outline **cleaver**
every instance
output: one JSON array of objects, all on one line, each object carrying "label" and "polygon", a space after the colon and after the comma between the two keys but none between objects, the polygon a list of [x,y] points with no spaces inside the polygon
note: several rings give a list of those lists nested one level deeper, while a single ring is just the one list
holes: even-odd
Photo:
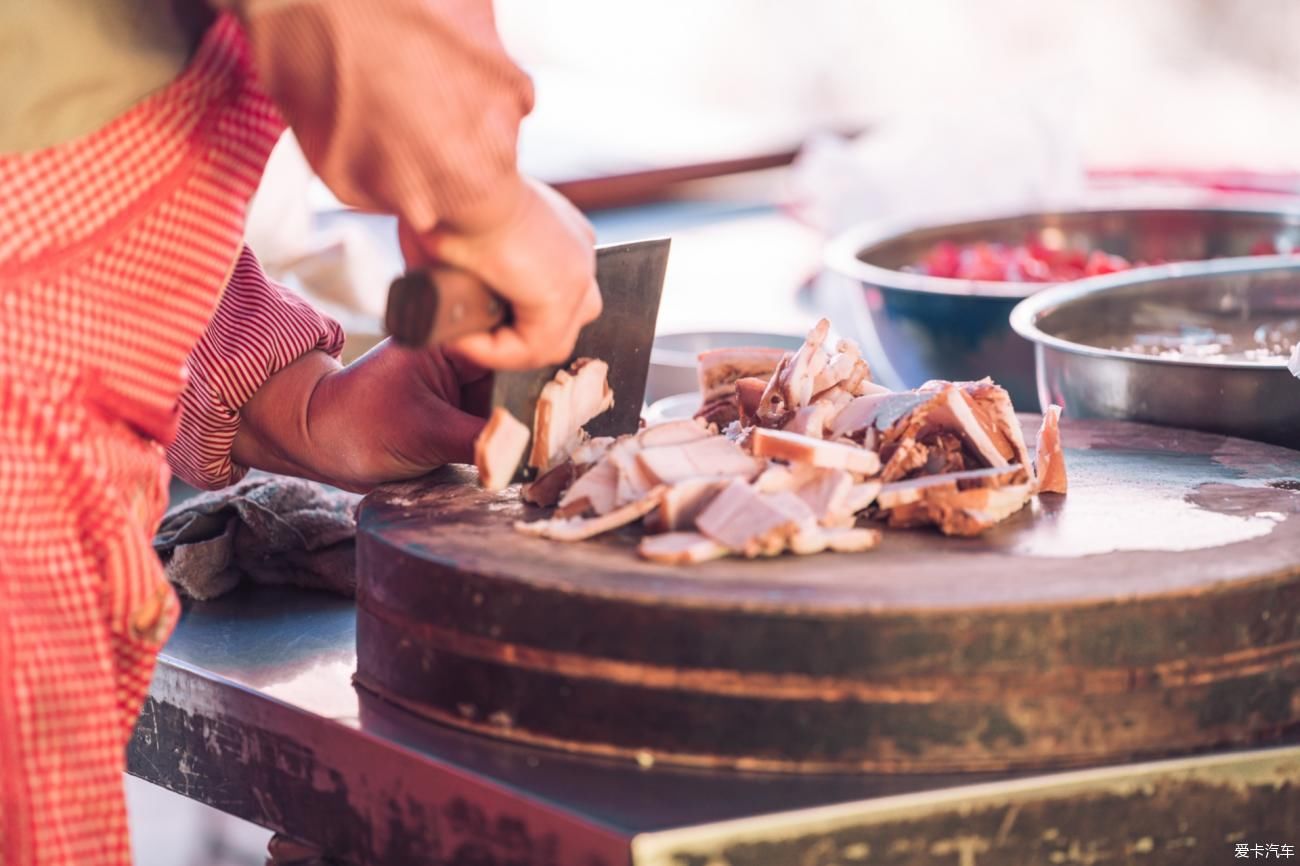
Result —
[{"label": "cleaver", "polygon": [[[591,436],[617,436],[638,430],[670,243],[666,238],[597,247],[596,252],[596,278],[602,294],[603,313],[580,332],[573,355],[563,364],[524,371],[499,371],[494,374],[491,406],[502,406],[531,429],[536,403],[544,385],[576,358],[587,357],[603,360],[609,365],[609,383],[614,393],[614,407],[585,425]],[[390,287],[385,318],[386,328],[396,342],[409,347],[437,346],[474,332],[487,331],[509,320],[509,306],[479,280],[464,272],[441,268],[413,270],[395,279]]]}]

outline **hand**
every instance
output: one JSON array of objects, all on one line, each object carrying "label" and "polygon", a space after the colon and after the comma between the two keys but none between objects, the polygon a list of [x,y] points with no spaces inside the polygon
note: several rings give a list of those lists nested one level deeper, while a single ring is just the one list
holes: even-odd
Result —
[{"label": "hand", "polygon": [[323,352],[311,352],[270,377],[241,410],[241,422],[232,455],[237,464],[314,479],[361,493],[381,483],[417,477],[449,462],[473,462],[473,443],[481,430],[489,407],[491,379],[482,368],[453,353],[403,348],[386,341],[343,369]]},{"label": "hand", "polygon": [[398,231],[403,252],[409,265],[440,263],[473,273],[512,305],[513,322],[490,333],[467,336],[452,345],[452,351],[480,366],[493,369],[530,369],[567,360],[581,329],[601,313],[601,297],[595,280],[594,233],[589,223],[571,204],[551,188],[526,178],[508,204],[496,210],[500,216],[468,228],[442,225],[421,236],[403,224]]}]

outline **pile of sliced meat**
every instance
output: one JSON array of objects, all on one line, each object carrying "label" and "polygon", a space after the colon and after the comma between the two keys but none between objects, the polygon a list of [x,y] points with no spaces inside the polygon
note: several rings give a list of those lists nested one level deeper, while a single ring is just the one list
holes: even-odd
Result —
[{"label": "pile of sliced meat", "polygon": [[670,564],[696,563],[731,555],[749,557],[871,550],[881,542],[881,527],[935,527],[948,535],[977,535],[1021,510],[1036,493],[1066,493],[1066,479],[1056,406],[1045,414],[1033,464],[1007,392],[989,380],[959,383],[932,381],[913,391],[893,392],[871,382],[870,369],[851,340],[828,346],[829,323],[822,319],[795,353],[750,348],[717,350],[701,355],[700,375],[703,404],[695,419],[667,422],[620,438],[588,438],[582,426],[614,404],[603,362],[583,359],[545,388],[538,404],[529,450],[527,427],[499,409],[478,441],[476,456],[483,485],[497,490],[507,484],[525,455],[538,476],[521,490],[526,502],[555,509],[550,518],[515,524],[520,533],[561,541],[580,541],[639,522],[645,534],[637,548],[644,558]]}]

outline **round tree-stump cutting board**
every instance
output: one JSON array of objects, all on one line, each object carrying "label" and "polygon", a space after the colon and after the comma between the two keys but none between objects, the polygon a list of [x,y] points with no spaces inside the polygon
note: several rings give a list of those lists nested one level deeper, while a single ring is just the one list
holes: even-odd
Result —
[{"label": "round tree-stump cutting board", "polygon": [[358,683],[428,718],[495,736],[585,753],[703,766],[796,771],[921,771],[1060,766],[1207,748],[1277,736],[1300,718],[1300,452],[1212,435],[1114,422],[1064,424],[1070,494],[1045,496],[981,538],[946,538],[933,531],[888,531],[877,551],[664,567],[637,559],[633,530],[577,545],[520,536],[511,523],[544,514],[521,504],[514,489],[493,495],[476,487],[472,470],[457,468],[373,493],[361,507],[359,533]]}]

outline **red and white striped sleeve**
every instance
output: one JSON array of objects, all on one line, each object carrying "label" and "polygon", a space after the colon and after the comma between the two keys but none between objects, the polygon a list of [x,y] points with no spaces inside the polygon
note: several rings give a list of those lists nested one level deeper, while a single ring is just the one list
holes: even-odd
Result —
[{"label": "red and white striped sleeve", "polygon": [[182,414],[178,433],[167,451],[168,463],[177,476],[198,488],[215,489],[237,482],[248,470],[231,462],[231,450],[240,424],[240,409],[268,378],[311,350],[322,350],[338,358],[345,338],[339,324],[315,311],[308,303],[268,278],[250,248],[244,246],[213,317],[188,359],[189,379],[181,395]]}]

